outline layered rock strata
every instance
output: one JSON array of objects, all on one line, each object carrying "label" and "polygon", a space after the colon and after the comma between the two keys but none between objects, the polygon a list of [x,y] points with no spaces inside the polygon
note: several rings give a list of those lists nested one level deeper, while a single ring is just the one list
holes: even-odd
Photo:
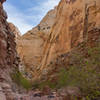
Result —
[{"label": "layered rock strata", "polygon": [[75,47],[80,43],[84,41],[87,41],[88,37],[89,38],[91,37],[87,33],[94,29],[99,29],[100,27],[100,1],[98,0],[69,0],[69,2],[68,2],[65,0],[61,0],[57,8],[57,15],[56,20],[50,33],[49,38],[45,43],[43,56],[42,60],[43,59],[40,66],[40,70],[42,70],[43,71],[50,63],[54,59],[59,55],[60,55],[67,52],[71,51],[71,49]]},{"label": "layered rock strata", "polygon": [[16,43],[14,42],[15,40],[14,41],[15,36],[13,32],[11,30],[7,21],[6,22],[7,18],[7,15],[3,8],[3,6],[1,2],[0,3],[0,100],[12,100],[9,98],[12,98],[16,95],[11,96],[14,92],[15,90],[16,92],[16,87],[14,91],[13,92],[13,87],[14,85],[11,78],[10,74],[10,72],[11,74],[14,69],[19,67],[19,58],[16,51]]},{"label": "layered rock strata", "polygon": [[54,9],[50,10],[40,23],[40,24],[36,26],[36,27],[29,31],[18,39],[17,44],[17,50],[23,62],[26,67],[27,70],[31,72],[35,71],[36,68],[37,70],[38,66],[38,64],[39,66],[42,59],[43,53],[44,44],[47,39],[48,41],[49,34],[55,21],[57,9],[56,6]]},{"label": "layered rock strata", "polygon": [[15,35],[15,39],[17,43],[17,39],[21,36],[21,34],[18,28],[13,24],[9,22],[9,24],[8,22],[11,32]]}]

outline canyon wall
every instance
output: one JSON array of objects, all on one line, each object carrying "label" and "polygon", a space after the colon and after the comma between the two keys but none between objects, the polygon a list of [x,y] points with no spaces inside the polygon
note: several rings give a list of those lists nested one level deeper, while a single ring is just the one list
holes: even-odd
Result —
[{"label": "canyon wall", "polygon": [[15,36],[13,32],[11,30],[7,21],[6,22],[7,18],[7,15],[3,8],[1,1],[0,4],[0,100],[13,100],[9,98],[11,98],[15,96],[16,95],[12,95],[15,90],[16,92],[16,90],[15,88],[13,92],[12,88],[13,86],[14,85],[11,78],[10,74],[12,73],[14,69],[19,67],[19,58],[16,51],[16,45],[15,41],[14,43],[15,39],[14,40]]},{"label": "canyon wall", "polygon": [[50,10],[39,24],[39,25],[36,26],[36,27],[29,31],[18,39],[17,44],[17,50],[23,62],[26,67],[27,70],[33,73],[35,68],[36,70],[42,59],[43,53],[44,44],[47,39],[48,39],[49,35],[50,32],[53,25],[55,21],[56,15],[56,10],[57,12],[56,6],[54,9]]},{"label": "canyon wall", "polygon": [[33,73],[33,75],[37,76],[37,71],[39,74],[43,71],[44,74],[46,71],[46,67],[58,56],[65,53],[70,51],[79,44],[83,42],[83,41],[87,41],[88,37],[88,32],[94,29],[95,28],[100,28],[100,9],[99,4],[100,6],[100,1],[98,0],[61,0],[59,4],[55,9],[48,12],[47,14],[40,23],[40,24],[36,26],[36,27],[29,31],[18,40],[17,45],[17,50],[22,60],[26,67],[29,72]]},{"label": "canyon wall", "polygon": [[[19,68],[20,64],[20,59],[17,54],[16,49],[16,45],[17,42],[17,49],[23,62],[29,71],[29,72],[33,74],[31,78],[35,78],[33,76],[36,78],[43,75],[43,73],[46,73],[47,67],[48,65],[54,61],[57,56],[64,56],[61,54],[67,53],[77,46],[81,43],[86,41],[87,44],[92,47],[93,46],[95,42],[94,41],[98,40],[98,39],[100,35],[100,0],[72,0],[68,1],[66,0],[62,0],[59,4],[55,9],[50,11],[43,19],[38,26],[29,31],[24,35],[20,38],[19,32],[14,25],[8,23],[7,20],[7,15],[3,8],[1,1],[0,4],[0,100],[15,100],[19,98],[19,100],[25,99],[28,95],[28,99],[25,100],[32,100],[30,99],[29,99],[31,96],[34,100],[35,98],[32,91],[31,95],[30,96],[27,92],[25,95],[23,91],[22,94],[18,92],[20,91],[16,91],[17,87],[12,81],[11,77],[11,73],[15,70],[13,69]],[[58,67],[59,67],[58,61],[57,59],[57,64],[55,62],[55,64],[52,68],[56,66],[58,64],[57,68]],[[15,44],[15,38],[17,39],[16,43]],[[61,60],[63,60],[63,57],[61,57]],[[55,72],[51,73],[54,74],[54,73]]]},{"label": "canyon wall", "polygon": [[18,39],[21,35],[21,34],[18,28],[17,29],[17,25],[16,27],[13,23],[8,22],[10,23],[8,23],[11,31],[15,36],[16,43]]},{"label": "canyon wall", "polygon": [[75,47],[80,43],[84,41],[87,41],[88,37],[88,32],[96,28],[100,28],[100,0],[67,0],[61,0],[57,8],[57,13],[56,20],[50,33],[49,38],[45,43],[43,54],[42,63],[41,61],[40,70],[41,71],[45,72],[44,71],[46,68],[57,56],[65,53],[71,51],[71,49]]},{"label": "canyon wall", "polygon": [[[2,77],[6,75],[3,75],[4,72],[2,70],[9,70],[8,71],[8,73],[10,68],[10,70],[14,67],[18,67],[18,62],[15,62],[18,60],[16,60],[18,56],[17,57],[16,47],[16,43],[14,41],[15,36],[13,32],[11,32],[8,22],[6,21],[7,17],[6,13],[3,9],[1,2],[0,5],[0,68],[3,69],[1,70],[0,71],[0,75],[1,73],[0,78],[4,78]],[[7,74],[6,72],[5,74]]]}]

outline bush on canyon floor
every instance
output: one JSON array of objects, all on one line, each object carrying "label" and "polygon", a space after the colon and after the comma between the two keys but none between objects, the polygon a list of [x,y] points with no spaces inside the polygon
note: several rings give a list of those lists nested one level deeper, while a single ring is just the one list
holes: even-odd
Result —
[{"label": "bush on canyon floor", "polygon": [[87,97],[92,98],[92,99],[97,97],[100,96],[100,47],[96,47],[92,48],[88,48],[87,51],[87,57],[85,56],[81,57],[83,56],[77,55],[79,57],[76,57],[75,61],[78,60],[76,61],[80,62],[80,64],[76,64],[78,63],[72,65],[72,66],[69,67],[69,70],[63,69],[61,69],[58,75],[59,78],[57,86],[60,88],[64,86],[72,86],[79,87],[81,91],[84,94],[82,95],[87,95]]},{"label": "bush on canyon floor", "polygon": [[42,90],[47,86],[49,86],[49,88],[55,89],[56,86],[57,85],[49,80],[45,80],[47,81],[42,81],[40,82],[34,81],[32,86],[35,88],[37,88],[41,90]]},{"label": "bush on canyon floor", "polygon": [[58,88],[61,88],[65,86],[72,86],[80,88],[81,92],[84,94],[82,95],[86,95],[92,98],[92,97],[99,96],[100,96],[100,90],[99,92],[100,88],[100,81],[99,76],[100,74],[99,74],[91,68],[89,69],[77,67],[75,66],[76,67],[72,67],[67,71],[64,69],[62,69],[58,76],[59,76],[59,79],[57,85]]},{"label": "bush on canyon floor", "polygon": [[56,84],[48,80],[48,81],[41,82],[41,85],[40,83],[39,87],[42,91],[44,87],[47,86],[48,86],[53,89],[56,87]]},{"label": "bush on canyon floor", "polygon": [[31,88],[32,86],[29,80],[24,77],[21,72],[17,71],[19,70],[17,68],[14,72],[14,73],[11,74],[11,76],[14,82],[18,84],[18,85],[23,87],[23,88],[27,89],[27,90]]},{"label": "bush on canyon floor", "polygon": [[100,47],[95,47],[93,48],[88,48],[84,50],[83,54],[82,54],[77,51],[75,52],[77,53],[72,54],[70,60],[71,62],[72,60],[72,65],[70,65],[70,67],[66,69],[66,66],[60,66],[58,67],[59,69],[57,73],[53,73],[56,75],[53,77],[51,79],[49,75],[49,80],[47,80],[38,84],[39,89],[40,88],[44,88],[46,86],[50,86],[48,87],[55,89],[53,88],[57,89],[68,86],[72,86],[77,87],[80,89],[83,96],[86,96],[87,100],[91,100],[98,97],[99,95],[100,97]]}]

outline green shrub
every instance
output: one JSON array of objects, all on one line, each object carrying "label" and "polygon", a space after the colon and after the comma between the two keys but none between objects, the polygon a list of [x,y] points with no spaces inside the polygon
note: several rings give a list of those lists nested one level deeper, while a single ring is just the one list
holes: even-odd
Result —
[{"label": "green shrub", "polygon": [[[78,52],[79,53],[75,52],[78,54],[74,54],[71,56],[73,57],[68,60],[73,61],[73,65],[70,65],[70,67],[66,69],[66,66],[60,66],[58,67],[59,69],[57,73],[53,73],[57,76],[54,77],[57,77],[57,80],[53,81],[55,82],[50,81],[54,79],[52,78],[51,80],[47,80],[39,84],[42,88],[46,85],[50,86],[49,87],[57,89],[60,88],[68,86],[72,86],[80,88],[82,95],[86,96],[86,99],[89,100],[93,99],[99,96],[100,96],[100,49],[99,47],[96,47],[92,48],[87,48],[87,51],[85,51],[88,56],[86,57],[84,53],[82,56],[82,54]],[[72,59],[74,58],[74,60],[70,60]]]},{"label": "green shrub", "polygon": [[94,96],[94,97],[99,95],[100,97],[99,91],[100,87],[100,83],[99,74],[95,72],[97,71],[92,70],[92,68],[90,69],[87,68],[87,71],[85,67],[81,68],[76,66],[75,68],[74,66],[72,67],[67,71],[66,69],[62,69],[59,74],[58,76],[59,78],[57,85],[57,87],[62,88],[60,87],[68,86],[72,86],[79,87],[81,91],[84,95],[89,95],[89,97]]},{"label": "green shrub", "polygon": [[20,86],[21,86],[26,89],[27,89],[27,90],[31,88],[32,86],[29,80],[26,79],[22,74],[22,73],[17,70],[15,70],[15,73],[12,73],[11,76],[15,83],[16,83]]},{"label": "green shrub", "polygon": [[38,82],[34,82],[34,84],[32,86],[35,88],[40,88],[38,89],[42,90],[46,87],[44,86],[48,86],[53,89],[56,87],[56,86],[57,85],[49,80],[45,80],[47,81]]},{"label": "green shrub", "polygon": [[48,80],[49,81],[45,81],[41,83],[40,82],[39,88],[42,90],[45,86],[49,86],[50,88],[54,89],[55,85],[55,84]]},{"label": "green shrub", "polygon": [[[56,86],[58,87],[56,88],[60,88],[66,86],[72,86],[79,87],[83,95],[87,96],[88,99],[87,100],[96,98],[96,97],[100,96],[100,47],[96,47],[92,48],[88,48],[88,52],[89,56],[87,59],[85,56],[80,56],[79,54],[79,58],[77,54],[77,57],[75,56],[76,57],[75,62],[77,61],[81,63],[77,63],[76,63],[69,67],[69,69],[67,69],[60,67],[63,69],[60,69],[57,77],[59,77],[59,80],[56,81],[58,81]],[[83,58],[80,58],[81,57]],[[80,61],[81,59],[81,62]]]}]

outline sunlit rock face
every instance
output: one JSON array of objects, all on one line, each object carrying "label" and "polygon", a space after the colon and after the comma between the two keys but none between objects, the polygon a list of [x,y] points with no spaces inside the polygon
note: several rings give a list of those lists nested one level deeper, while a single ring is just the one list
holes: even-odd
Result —
[{"label": "sunlit rock face", "polygon": [[27,70],[31,70],[29,71],[34,72],[33,75],[37,76],[37,73],[36,68],[39,72],[38,71],[39,75],[41,71],[45,72],[46,67],[50,64],[50,62],[54,60],[57,56],[70,51],[80,43],[87,40],[88,36],[88,32],[94,29],[95,28],[100,28],[100,9],[99,4],[100,6],[100,0],[61,0],[59,4],[55,9],[48,12],[48,13],[43,19],[40,23],[40,24],[36,26],[36,27],[29,31],[24,35],[20,38],[17,44],[17,50],[21,58],[27,69]]},{"label": "sunlit rock face", "polygon": [[29,34],[33,34],[37,32],[41,31],[47,34],[49,34],[52,27],[55,21],[57,9],[57,7],[55,7],[55,8],[49,11],[41,21],[38,25],[31,30],[26,33],[26,34],[31,33]]},{"label": "sunlit rock face", "polygon": [[8,23],[11,31],[15,36],[16,42],[17,40],[21,35],[20,31],[19,30],[14,24],[9,22],[10,23]]},{"label": "sunlit rock face", "polygon": [[42,59],[44,46],[45,41],[47,41],[49,36],[49,34],[53,25],[55,21],[57,9],[56,6],[54,9],[50,10],[42,20],[36,27],[29,31],[18,39],[17,44],[17,50],[24,64],[28,70],[33,71],[38,68],[38,66],[40,63]]},{"label": "sunlit rock face", "polygon": [[51,61],[59,55],[60,55],[67,52],[71,51],[71,49],[75,47],[80,43],[86,40],[87,40],[88,36],[88,32],[95,28],[100,28],[100,0],[61,0],[57,8],[57,13],[56,20],[51,31],[48,39],[45,43],[43,54],[42,63],[41,61],[40,71],[45,69],[47,65],[49,65]]},{"label": "sunlit rock face", "polygon": [[[23,62],[26,66],[29,71],[33,73],[33,74],[36,78],[40,75],[42,75],[42,73],[40,72],[46,73],[46,70],[45,70],[52,60],[53,61],[57,56],[61,55],[61,61],[64,56],[60,54],[68,53],[70,51],[80,43],[84,42],[85,40],[87,44],[92,47],[94,45],[94,41],[98,40],[98,39],[100,35],[100,0],[61,0],[60,4],[53,10],[48,13],[40,23],[39,25],[31,30],[21,37],[16,33],[13,33],[17,31],[13,30],[13,25],[9,26],[9,23],[5,20],[7,20],[7,15],[3,8],[2,3],[6,0],[1,0],[0,5],[0,100],[23,100],[21,99],[32,100],[37,99],[36,95],[38,95],[37,92],[35,96],[34,92],[30,91],[30,93],[25,94],[23,91],[20,95],[18,91],[16,91],[17,87],[12,81],[10,74],[13,70],[14,69],[19,67],[19,58],[16,51],[16,44],[17,42],[17,49],[20,56]],[[49,100],[47,94],[45,99],[45,96],[41,97],[41,99],[45,100]],[[55,62],[55,66],[60,67],[58,64],[57,66],[59,60],[57,60],[57,64]],[[16,36],[18,36],[17,41],[16,43],[14,42]],[[63,100],[58,97],[58,94],[57,96],[58,100]],[[54,74],[54,73],[55,72],[51,73]]]}]

